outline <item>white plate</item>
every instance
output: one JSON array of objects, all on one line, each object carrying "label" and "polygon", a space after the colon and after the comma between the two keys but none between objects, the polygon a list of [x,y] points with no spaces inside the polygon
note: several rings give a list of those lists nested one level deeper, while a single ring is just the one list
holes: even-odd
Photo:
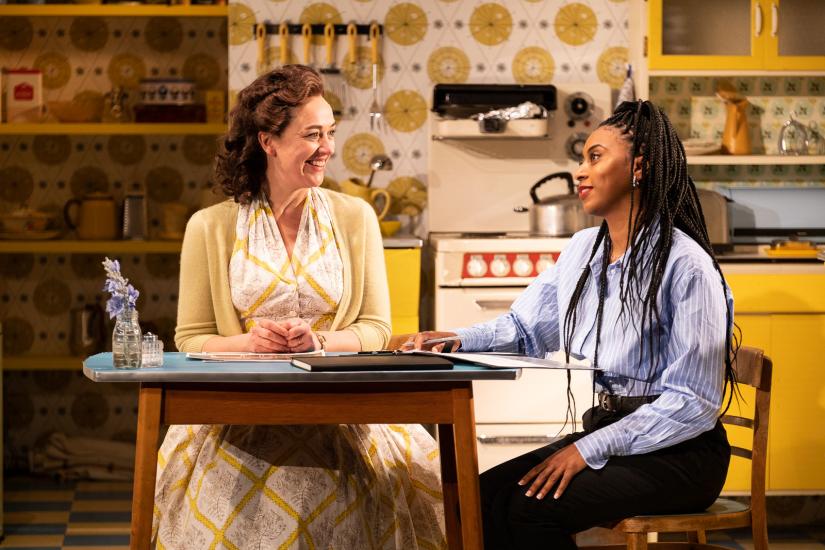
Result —
[{"label": "white plate", "polygon": [[683,144],[686,154],[691,156],[696,155],[704,155],[717,153],[721,151],[721,146],[718,142],[691,139],[683,141]]}]

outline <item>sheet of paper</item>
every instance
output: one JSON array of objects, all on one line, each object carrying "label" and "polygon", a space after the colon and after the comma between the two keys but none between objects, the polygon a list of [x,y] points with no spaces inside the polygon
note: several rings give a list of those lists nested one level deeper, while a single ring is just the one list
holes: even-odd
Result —
[{"label": "sheet of paper", "polygon": [[461,353],[463,352],[452,353],[416,352],[436,355],[491,368],[535,368],[550,369],[573,370],[586,370],[591,371],[598,370],[587,364],[567,363],[562,362],[552,359],[544,359],[524,356],[477,353]]},{"label": "sheet of paper", "polygon": [[294,353],[265,353],[243,352],[211,352],[189,353],[186,354],[187,359],[195,359],[204,361],[221,362],[266,362],[281,361],[288,362],[294,358],[320,356],[325,355],[322,349],[317,351]]}]

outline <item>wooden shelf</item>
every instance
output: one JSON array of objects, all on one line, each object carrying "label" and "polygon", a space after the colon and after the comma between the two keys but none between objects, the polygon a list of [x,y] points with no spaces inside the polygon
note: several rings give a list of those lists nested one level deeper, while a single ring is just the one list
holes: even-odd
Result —
[{"label": "wooden shelf", "polygon": [[225,133],[226,125],[222,123],[124,123],[120,124],[100,123],[30,123],[26,124],[8,123],[1,123],[0,128],[0,135],[41,135],[45,134],[56,135],[217,135]]},{"label": "wooden shelf", "polygon": [[3,370],[13,370],[17,371],[24,370],[81,370],[83,358],[72,356],[34,356],[7,357],[3,358]]},{"label": "wooden shelf", "polygon": [[113,241],[95,241],[61,240],[42,240],[0,241],[0,253],[103,253],[140,254],[151,253],[174,254],[180,253],[182,241],[129,241],[125,240]]},{"label": "wooden shelf", "polygon": [[51,4],[49,5],[6,5],[0,6],[0,16],[34,16],[39,17],[62,16],[140,17],[161,16],[194,17],[226,17],[228,13],[228,5],[200,5],[196,6],[188,5],[130,5],[106,4]]},{"label": "wooden shelf", "polygon": [[765,76],[769,77],[786,76],[821,76],[825,75],[825,71],[819,70],[743,70],[728,70],[718,69],[714,70],[706,69],[651,69],[648,73],[648,77],[713,77],[718,76],[722,77],[739,76]]},{"label": "wooden shelf", "polygon": [[686,157],[689,165],[800,165],[825,164],[825,156],[817,155],[742,155],[738,156],[732,155],[698,155]]}]

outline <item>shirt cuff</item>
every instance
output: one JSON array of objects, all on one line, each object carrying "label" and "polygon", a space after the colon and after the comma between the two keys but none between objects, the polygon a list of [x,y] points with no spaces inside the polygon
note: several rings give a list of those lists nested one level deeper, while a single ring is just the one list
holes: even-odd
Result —
[{"label": "shirt cuff", "polygon": [[593,469],[600,469],[605,466],[611,456],[617,456],[624,455],[625,443],[619,431],[610,429],[614,426],[612,425],[597,430],[578,440],[574,443],[588,466]]},{"label": "shirt cuff", "polygon": [[456,329],[451,332],[455,332],[460,339],[461,343],[459,350],[468,352],[479,351],[486,351],[490,348],[486,344],[488,337],[485,331],[475,327],[469,327],[467,328]]}]

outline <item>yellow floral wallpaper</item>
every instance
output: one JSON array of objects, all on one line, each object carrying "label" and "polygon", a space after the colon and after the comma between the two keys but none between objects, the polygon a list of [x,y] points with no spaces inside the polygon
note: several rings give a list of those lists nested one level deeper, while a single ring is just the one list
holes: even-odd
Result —
[{"label": "yellow floral wallpaper", "polygon": [[[337,153],[330,166],[328,186],[334,187],[339,179],[367,176],[369,159],[377,153],[391,156],[394,168],[389,174],[380,171],[375,178],[375,186],[387,186],[393,198],[391,214],[417,214],[424,201],[426,186],[427,117],[434,83],[525,83],[604,82],[617,89],[624,80],[628,53],[628,6],[624,0],[501,0],[494,2],[479,0],[425,0],[405,1],[349,0],[313,2],[302,0],[242,0],[230,3],[229,32],[229,76],[230,98],[257,76],[259,67],[270,70],[280,64],[280,40],[276,33],[266,36],[265,59],[260,61],[254,31],[255,23],[379,23],[384,26],[378,63],[378,93],[388,126],[384,131],[370,132],[369,110],[372,99],[372,69],[368,37],[360,35],[352,58],[346,35],[335,37],[334,66],[342,71],[343,85],[329,82],[328,100],[344,112],[338,127]],[[285,58],[291,63],[300,62],[326,68],[326,56],[321,40],[314,40],[309,59],[304,58],[303,37],[290,34]]]},{"label": "yellow floral wallpaper", "polygon": [[[426,199],[427,134],[426,126],[432,86],[437,82],[607,82],[616,87],[622,82],[627,54],[627,4],[620,0],[497,0],[425,0],[403,1],[375,0],[246,0],[229,3],[229,18],[145,17],[0,17],[0,67],[37,67],[43,71],[44,100],[98,106],[113,86],[124,86],[134,102],[140,78],[186,77],[195,81],[198,90],[225,90],[230,97],[254,79],[259,68],[277,67],[282,57],[278,36],[269,35],[261,60],[254,37],[254,23],[378,22],[384,26],[378,61],[379,96],[387,121],[385,131],[370,132],[368,112],[372,96],[372,70],[368,37],[359,35],[352,61],[345,36],[336,39],[335,66],[341,70],[340,78],[329,83],[330,101],[343,111],[330,185],[343,178],[368,176],[370,157],[381,152],[393,158],[393,171],[377,173],[374,185],[387,188],[394,199],[392,214],[418,215]],[[134,136],[0,135],[0,213],[25,204],[59,214],[67,200],[96,190],[111,194],[119,201],[127,189],[142,188],[147,192],[151,232],[157,232],[164,203],[181,202],[193,209],[200,204],[202,187],[210,180],[215,148],[215,136]],[[101,255],[67,254],[10,254],[0,257],[0,319],[4,326],[4,356],[69,354],[71,310],[103,301]],[[6,455],[11,466],[26,466],[27,452],[57,430],[72,435],[132,440],[136,410],[134,387],[90,383],[75,371],[5,371]],[[143,328],[158,333],[172,350],[177,294],[177,257],[173,255],[120,255],[126,273],[142,292],[139,308]],[[301,36],[290,36],[284,57],[289,63],[306,62]],[[309,61],[320,68],[326,65],[321,37],[315,37]]]}]

